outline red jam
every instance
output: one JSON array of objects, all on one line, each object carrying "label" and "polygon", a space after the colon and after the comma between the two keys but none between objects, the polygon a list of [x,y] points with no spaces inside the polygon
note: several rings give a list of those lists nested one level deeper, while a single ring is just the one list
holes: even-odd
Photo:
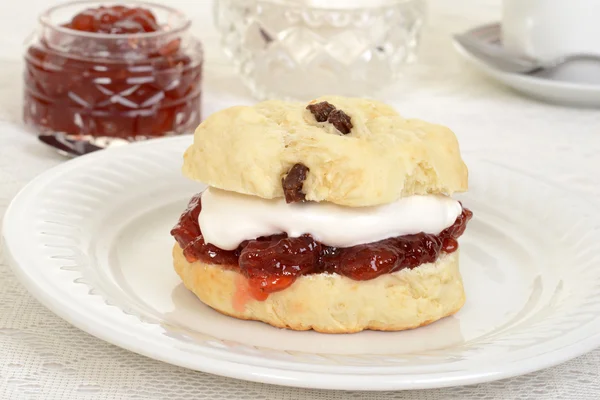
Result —
[{"label": "red jam", "polygon": [[[200,121],[202,51],[199,43],[189,36],[186,23],[182,22],[180,28],[161,25],[150,9],[115,6],[87,9],[77,14],[68,23],[54,24],[46,22],[36,40],[26,51],[24,121],[40,132],[125,138],[130,140],[141,137],[153,137],[192,132]],[[178,16],[182,17],[174,10],[166,9]]]},{"label": "red jam", "polygon": [[152,11],[142,8],[130,8],[123,6],[118,6],[106,7],[102,6],[100,7],[87,9],[73,17],[71,21],[62,26],[76,30],[88,32],[114,34],[125,34],[151,32],[159,31],[159,26]]},{"label": "red jam", "polygon": [[299,275],[327,272],[340,274],[355,280],[368,280],[406,268],[415,268],[422,264],[433,262],[439,257],[440,253],[452,253],[458,249],[457,239],[464,233],[467,223],[472,217],[472,212],[465,208],[454,224],[437,235],[421,233],[390,238],[381,241],[344,248],[330,247],[316,241],[308,235],[291,239],[284,234],[265,237],[243,242],[236,250],[226,251],[204,242],[198,222],[198,216],[201,210],[201,194],[194,196],[171,233],[182,248],[187,261],[192,262],[199,260],[204,262],[221,265],[240,271],[248,280],[253,296],[260,300],[265,299],[268,294],[288,288]]}]

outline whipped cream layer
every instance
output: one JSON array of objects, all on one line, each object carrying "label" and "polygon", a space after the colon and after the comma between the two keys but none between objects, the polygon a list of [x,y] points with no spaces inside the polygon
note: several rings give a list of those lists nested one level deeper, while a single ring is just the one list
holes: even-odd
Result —
[{"label": "whipped cream layer", "polygon": [[206,242],[225,250],[234,250],[245,240],[252,240],[258,237],[284,233],[291,237],[309,234],[325,245],[339,247],[348,247],[378,241],[392,237],[420,233],[438,234],[443,230],[453,224],[462,211],[460,203],[447,196],[441,195],[417,195],[402,198],[393,203],[372,207],[346,207],[324,202],[318,203],[311,202],[287,204],[283,198],[268,200],[254,196],[244,195],[213,188],[208,188],[202,195],[202,207],[199,217],[199,224]]}]

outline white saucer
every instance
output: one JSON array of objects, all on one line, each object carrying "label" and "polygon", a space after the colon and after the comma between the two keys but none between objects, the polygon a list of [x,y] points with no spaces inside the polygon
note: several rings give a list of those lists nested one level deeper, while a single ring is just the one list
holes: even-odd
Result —
[{"label": "white saucer", "polygon": [[[596,62],[574,62],[541,74],[532,75],[509,73],[498,70],[478,58],[454,40],[454,44],[459,53],[474,66],[487,75],[522,93],[537,99],[558,104],[583,107],[600,107],[600,65]],[[494,45],[501,46],[501,28],[499,22],[474,28],[466,33]]]},{"label": "white saucer", "polygon": [[24,285],[45,306],[80,329],[116,345],[158,360],[201,371],[258,382],[313,388],[359,390],[393,390],[442,387],[478,383],[520,375],[563,362],[600,346],[600,214],[595,203],[576,194],[576,182],[547,183],[532,172],[514,170],[502,152],[463,153],[470,170],[470,192],[458,197],[475,215],[461,241],[461,267],[467,299],[459,313],[422,328],[401,332],[364,332],[345,336],[283,330],[257,322],[236,320],[218,313],[204,305],[182,285],[172,266],[171,249],[174,242],[169,232],[192,195],[204,187],[181,177],[182,153],[192,140],[190,136],[153,140],[101,151],[69,161],[37,177],[14,199],[4,218],[3,233],[6,258]]}]

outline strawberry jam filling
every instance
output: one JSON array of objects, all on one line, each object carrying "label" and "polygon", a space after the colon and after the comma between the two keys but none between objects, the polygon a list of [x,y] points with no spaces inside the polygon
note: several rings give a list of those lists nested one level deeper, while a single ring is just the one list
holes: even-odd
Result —
[{"label": "strawberry jam filling", "polygon": [[235,270],[243,274],[248,280],[251,293],[257,300],[264,300],[271,293],[286,289],[301,275],[327,272],[340,274],[355,280],[371,280],[383,274],[395,272],[405,268],[413,269],[422,264],[435,262],[441,253],[452,253],[458,249],[457,239],[464,233],[467,223],[472,217],[472,212],[465,208],[453,224],[437,235],[421,233],[388,238],[377,242],[342,248],[327,246],[317,241],[309,235],[293,238],[283,234],[269,236],[243,242],[233,251],[224,250],[205,242],[197,220],[201,210],[201,193],[193,197],[171,233],[182,248],[184,255],[188,262],[200,261],[218,265]]}]

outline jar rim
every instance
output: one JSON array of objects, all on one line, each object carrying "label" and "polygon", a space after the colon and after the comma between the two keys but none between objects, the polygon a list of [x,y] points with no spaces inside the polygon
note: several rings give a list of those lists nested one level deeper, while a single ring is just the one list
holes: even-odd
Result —
[{"label": "jar rim", "polygon": [[[187,30],[191,25],[191,20],[182,12],[174,8],[161,4],[145,1],[135,0],[119,1],[75,0],[56,5],[48,9],[41,14],[38,19],[40,24],[48,28],[50,28],[62,33],[92,39],[147,39],[159,37],[166,34],[170,34],[179,33]],[[52,13],[60,9],[74,5],[100,4],[114,3],[122,5],[124,3],[133,4],[140,7],[147,6],[161,9],[170,13],[180,18],[182,23],[172,29],[166,30],[160,30],[153,32],[129,33],[125,34],[103,33],[80,31],[64,27],[52,22],[50,17]]]}]

